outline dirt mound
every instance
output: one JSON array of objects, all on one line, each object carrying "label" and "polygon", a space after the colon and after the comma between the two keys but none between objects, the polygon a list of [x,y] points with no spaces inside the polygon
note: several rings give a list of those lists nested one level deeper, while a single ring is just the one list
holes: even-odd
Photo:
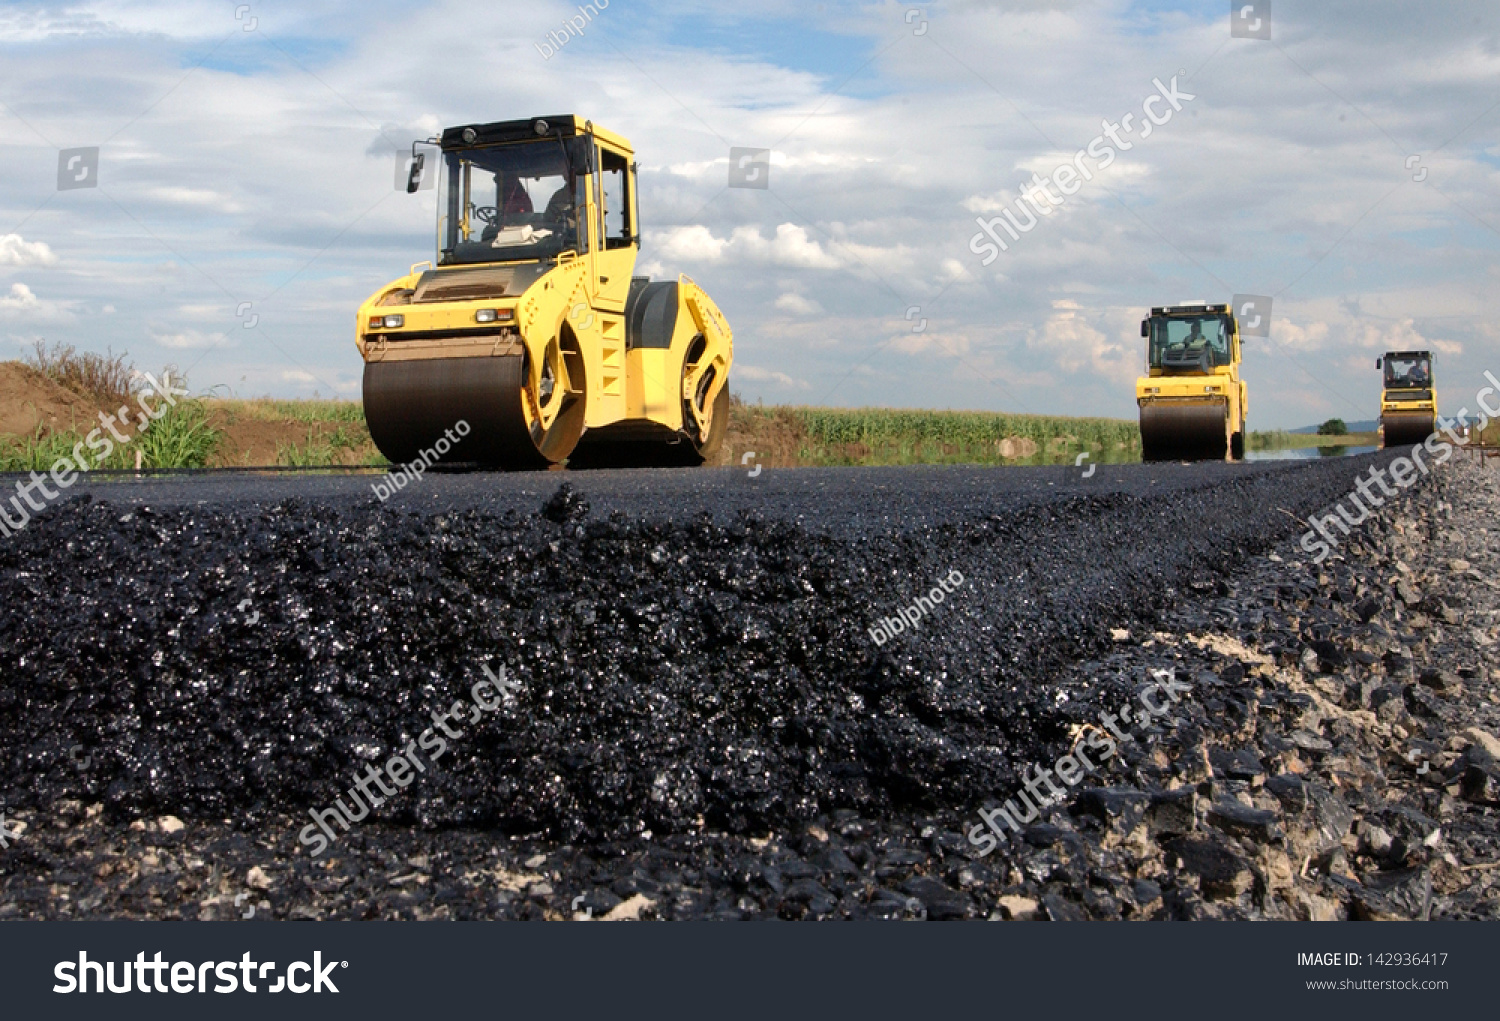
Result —
[{"label": "dirt mound", "polygon": [[1022,437],[1007,437],[997,443],[1001,457],[1008,459],[1018,459],[1034,457],[1039,451],[1039,445],[1033,440]]},{"label": "dirt mound", "polygon": [[215,467],[261,466],[288,463],[324,463],[352,464],[372,462],[377,454],[362,424],[353,427],[349,423],[262,419],[248,416],[211,405],[210,425],[221,432],[220,442],[209,464]]},{"label": "dirt mound", "polygon": [[49,431],[88,431],[96,421],[97,410],[90,401],[64,388],[22,362],[0,362],[0,435],[30,435],[40,426]]}]

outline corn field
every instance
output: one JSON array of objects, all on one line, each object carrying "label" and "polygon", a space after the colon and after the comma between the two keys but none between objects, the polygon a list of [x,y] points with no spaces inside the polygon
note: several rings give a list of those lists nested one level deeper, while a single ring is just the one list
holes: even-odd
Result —
[{"label": "corn field", "polygon": [[1079,453],[1088,452],[1097,463],[1139,460],[1139,435],[1136,421],[980,412],[885,409],[844,409],[746,405],[737,401],[732,407],[730,432],[744,449],[776,451],[778,438],[793,445],[777,459],[789,464],[817,465],[950,463],[1011,464],[1072,463]]},{"label": "corn field", "polygon": [[808,437],[830,443],[859,443],[874,445],[896,442],[936,442],[963,446],[998,442],[1008,438],[1030,439],[1041,447],[1060,439],[1073,449],[1135,449],[1138,445],[1138,425],[1133,421],[1098,418],[1073,418],[995,413],[878,409],[848,409],[805,408],[795,409],[804,421]]}]

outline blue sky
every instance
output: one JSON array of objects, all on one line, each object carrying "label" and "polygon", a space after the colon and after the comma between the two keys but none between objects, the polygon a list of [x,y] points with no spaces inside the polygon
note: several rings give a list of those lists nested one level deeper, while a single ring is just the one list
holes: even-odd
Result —
[{"label": "blue sky", "polygon": [[[396,192],[390,148],[453,124],[575,110],[632,138],[641,164],[646,240],[638,272],[691,274],[714,294],[737,333],[734,389],[752,401],[1134,415],[1132,381],[1141,364],[1138,320],[1149,305],[1242,293],[1273,296],[1272,337],[1247,344],[1252,429],[1373,417],[1381,350],[1424,346],[1438,352],[1443,407],[1471,406],[1484,368],[1500,371],[1493,293],[1500,282],[1500,14],[1491,3],[1452,2],[1432,10],[1384,0],[1312,3],[1275,0],[1271,40],[1232,37],[1227,4],[1093,2],[652,4],[614,0],[549,59],[537,49],[579,6],[574,3],[324,3],[102,0],[0,6],[0,357],[15,357],[37,340],[128,352],[139,365],[190,367],[193,387],[245,394],[358,396],[361,365],[352,340],[359,301],[432,251],[432,196]],[[1087,181],[986,266],[970,240],[1038,174],[1048,178],[1110,123],[1120,123],[1172,77],[1193,100]],[[101,145],[99,188],[57,192],[58,149]],[[729,146],[773,149],[770,190],[727,188]]]}]

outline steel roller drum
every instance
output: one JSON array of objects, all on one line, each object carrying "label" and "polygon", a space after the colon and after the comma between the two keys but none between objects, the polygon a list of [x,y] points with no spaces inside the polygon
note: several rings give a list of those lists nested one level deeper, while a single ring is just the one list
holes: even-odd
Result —
[{"label": "steel roller drum", "polygon": [[1226,420],[1229,406],[1222,402],[1153,402],[1140,406],[1140,428],[1142,440],[1143,461],[1223,459],[1227,453]]},{"label": "steel roller drum", "polygon": [[1384,428],[1384,447],[1390,447],[1410,445],[1424,442],[1435,430],[1434,414],[1428,411],[1394,412],[1387,411],[1382,415],[1381,422]]},{"label": "steel roller drum", "polygon": [[396,464],[414,461],[463,419],[471,431],[442,457],[443,461],[493,464],[510,467],[543,467],[549,462],[537,449],[545,444],[534,441],[521,407],[524,357],[518,354],[493,357],[457,358],[366,363],[363,384],[364,412],[373,441],[384,456]]}]

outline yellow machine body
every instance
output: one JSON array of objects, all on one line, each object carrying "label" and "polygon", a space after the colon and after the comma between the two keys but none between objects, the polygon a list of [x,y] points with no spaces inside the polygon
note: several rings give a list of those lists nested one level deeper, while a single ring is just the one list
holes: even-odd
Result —
[{"label": "yellow machine body", "polygon": [[1187,305],[1153,308],[1150,317],[1142,321],[1142,336],[1147,338],[1147,374],[1136,381],[1136,394],[1139,411],[1143,461],[1242,458],[1249,393],[1240,375],[1241,344],[1237,321],[1228,305]]},{"label": "yellow machine body", "polygon": [[1435,431],[1438,412],[1431,351],[1387,352],[1377,363],[1375,368],[1385,370],[1381,399],[1380,430],[1383,446],[1389,447],[1422,443]]},{"label": "yellow machine body", "polygon": [[[685,276],[658,282],[632,276],[641,241],[635,163],[629,141],[575,117],[563,116],[451,128],[429,143],[438,149],[438,258],[379,288],[358,310],[356,344],[365,363],[364,402],[372,437],[389,460],[404,463],[438,450],[436,459],[511,467],[542,467],[560,462],[698,464],[715,455],[727,424],[733,337],[727,320],[704,290]],[[427,153],[417,155],[410,190],[421,188]]]}]

